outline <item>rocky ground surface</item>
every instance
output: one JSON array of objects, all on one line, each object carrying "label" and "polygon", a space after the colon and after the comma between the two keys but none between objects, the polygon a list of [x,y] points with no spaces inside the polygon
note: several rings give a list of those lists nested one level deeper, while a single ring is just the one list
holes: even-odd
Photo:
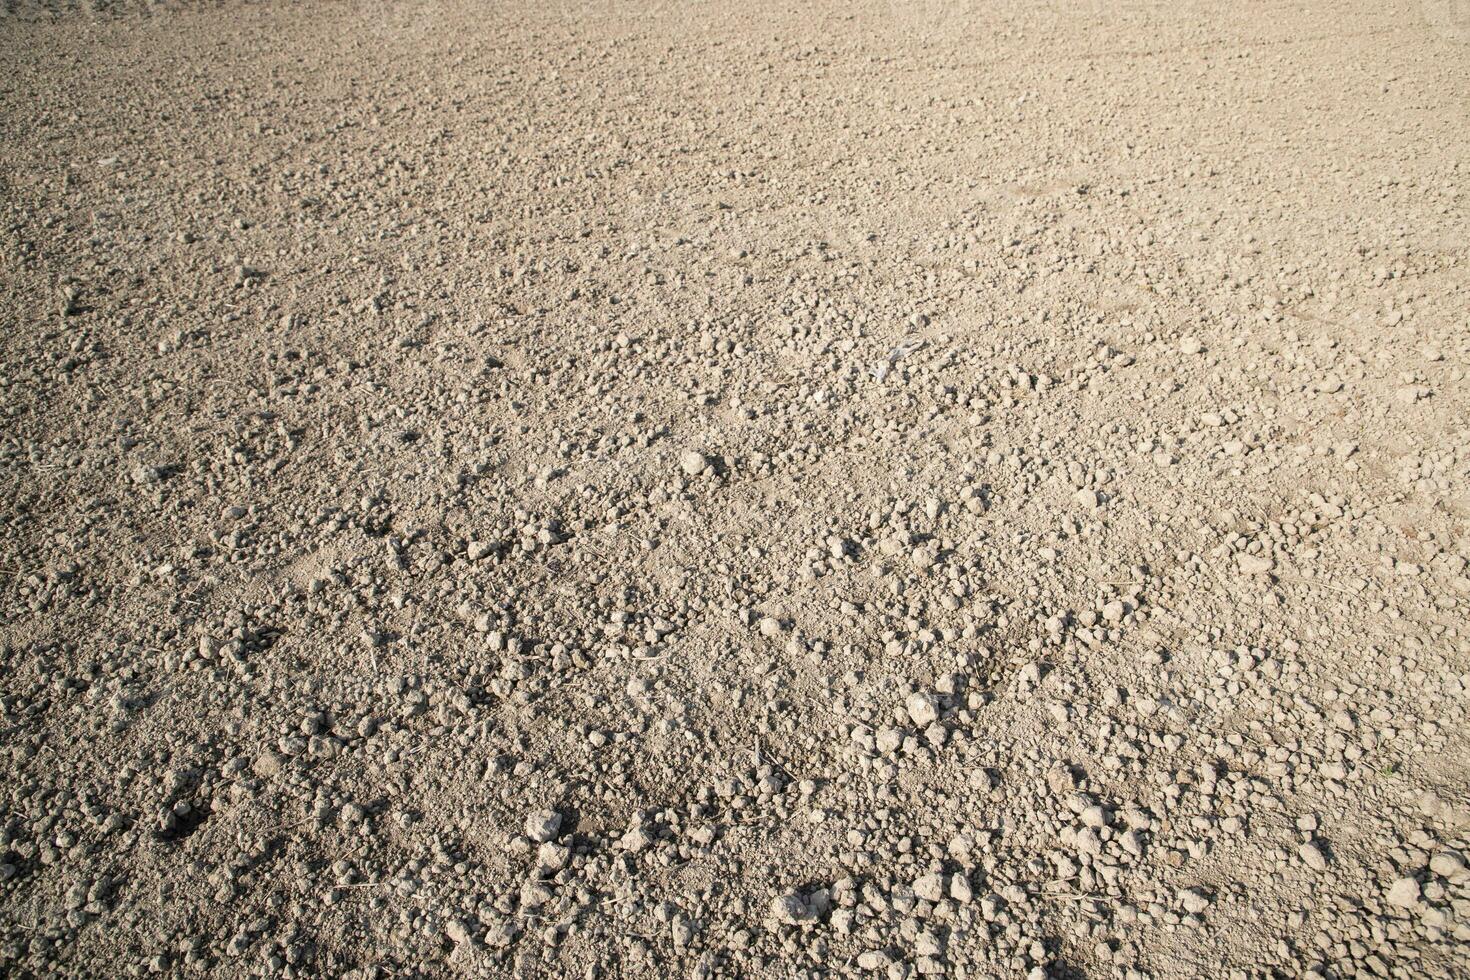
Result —
[{"label": "rocky ground surface", "polygon": [[1455,2],[1140,2],[719,4],[674,2],[72,4],[10,0],[0,22],[0,975],[10,976],[485,977],[1442,977],[1470,975],[1470,220],[1470,23]]}]

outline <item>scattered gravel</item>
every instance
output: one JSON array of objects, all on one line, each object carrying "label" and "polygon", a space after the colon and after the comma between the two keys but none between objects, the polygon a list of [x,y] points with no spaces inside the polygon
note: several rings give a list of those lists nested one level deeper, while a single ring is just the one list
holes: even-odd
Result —
[{"label": "scattered gravel", "polygon": [[1465,47],[1442,6],[949,4],[327,4],[13,0],[0,16],[5,301],[0,443],[0,976],[487,977],[1421,978],[1470,975],[1470,354]]}]

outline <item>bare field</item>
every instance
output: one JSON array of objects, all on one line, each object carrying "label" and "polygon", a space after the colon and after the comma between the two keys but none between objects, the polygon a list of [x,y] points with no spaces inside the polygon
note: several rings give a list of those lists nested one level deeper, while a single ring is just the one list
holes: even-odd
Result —
[{"label": "bare field", "polygon": [[1429,978],[1470,975],[1470,266],[1470,10],[1462,0],[1397,3],[942,2],[778,5],[675,2],[77,4],[9,0],[0,23],[0,976],[479,977]]}]

